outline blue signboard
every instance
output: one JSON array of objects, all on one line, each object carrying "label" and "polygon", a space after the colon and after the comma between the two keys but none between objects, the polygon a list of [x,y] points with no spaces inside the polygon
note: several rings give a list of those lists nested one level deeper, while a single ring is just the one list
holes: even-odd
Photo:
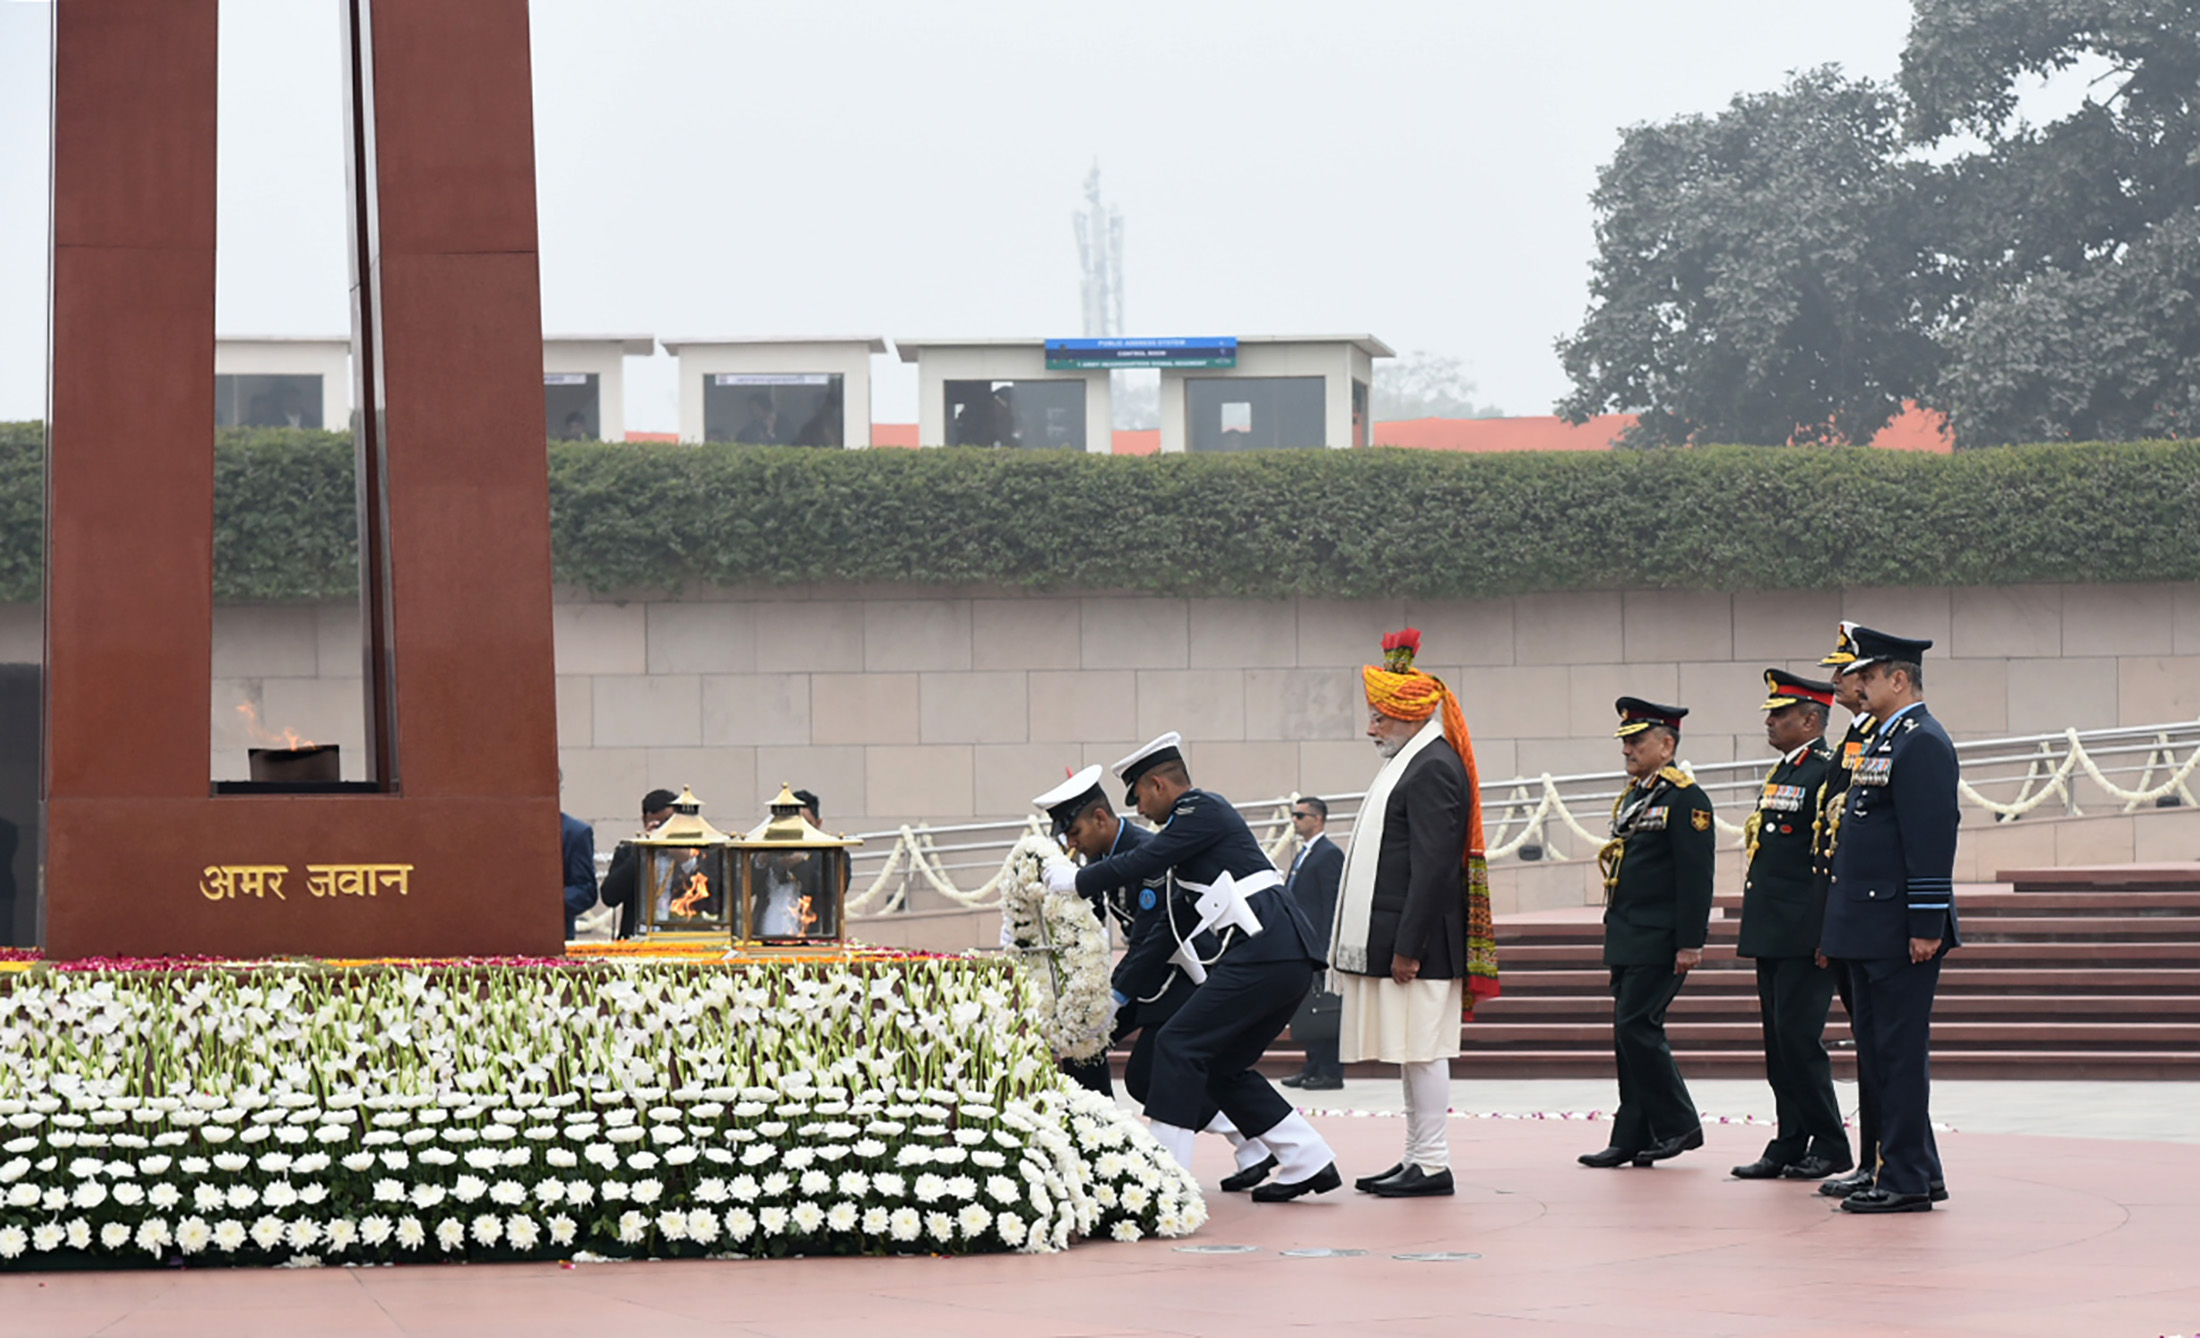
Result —
[{"label": "blue signboard", "polygon": [[1228,368],[1237,365],[1237,341],[1235,337],[1109,338],[1049,338],[1044,343],[1047,370],[1075,370],[1141,368]]}]

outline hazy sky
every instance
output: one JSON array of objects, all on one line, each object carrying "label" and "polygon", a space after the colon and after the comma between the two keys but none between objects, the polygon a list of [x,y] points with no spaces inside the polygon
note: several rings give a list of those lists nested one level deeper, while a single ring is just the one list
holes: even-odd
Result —
[{"label": "hazy sky", "polygon": [[[544,318],[550,333],[1034,335],[1078,334],[1078,266],[1070,219],[1093,159],[1126,219],[1127,326],[1133,335],[1371,332],[1400,349],[1429,349],[1463,358],[1486,399],[1515,414],[1545,413],[1567,386],[1551,344],[1581,319],[1593,238],[1587,195],[1624,125],[1721,107],[1738,91],[1772,88],[1789,70],[1835,61],[1854,74],[1891,75],[1908,22],[1907,0],[1769,6],[1761,0],[1547,0],[1539,5],[1468,0],[1216,0],[1043,6],[1024,0],[747,4],[716,0],[537,0],[532,4]],[[218,328],[225,333],[339,334],[347,329],[336,0],[224,0]],[[48,4],[0,0],[0,418],[41,417],[44,398]],[[628,426],[669,430],[677,420],[670,358],[629,362]],[[915,420],[915,377],[890,355],[875,360],[877,419]]]}]

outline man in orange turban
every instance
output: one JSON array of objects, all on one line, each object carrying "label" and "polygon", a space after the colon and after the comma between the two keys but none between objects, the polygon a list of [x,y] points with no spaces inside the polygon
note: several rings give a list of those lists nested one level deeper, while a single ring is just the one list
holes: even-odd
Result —
[{"label": "man in orange turban", "polygon": [[1445,1123],[1449,1107],[1450,1059],[1460,1052],[1460,1023],[1477,998],[1495,997],[1498,987],[1476,766],[1469,736],[1455,696],[1437,677],[1412,667],[1421,636],[1410,628],[1384,638],[1384,662],[1361,671],[1369,710],[1367,732],[1384,760],[1354,824],[1333,925],[1330,958],[1342,1003],[1340,1059],[1399,1063],[1404,1087],[1408,1144],[1398,1166],[1358,1181],[1359,1189],[1384,1197],[1438,1196],[1454,1193]]}]

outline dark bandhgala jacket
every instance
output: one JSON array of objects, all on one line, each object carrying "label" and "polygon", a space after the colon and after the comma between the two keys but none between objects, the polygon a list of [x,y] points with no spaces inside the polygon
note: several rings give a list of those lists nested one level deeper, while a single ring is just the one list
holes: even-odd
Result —
[{"label": "dark bandhgala jacket", "polygon": [[1699,949],[1705,944],[1713,901],[1715,834],[1709,797],[1678,768],[1666,767],[1646,782],[1632,782],[1615,807],[1613,835],[1620,842],[1619,865],[1605,912],[1604,962],[1613,966],[1669,964],[1680,949]]},{"label": "dark bandhgala jacket", "polygon": [[1750,958],[1810,957],[1817,951],[1824,904],[1811,866],[1819,793],[1836,761],[1822,738],[1812,740],[1794,761],[1784,757],[1770,771],[1758,799],[1752,848],[1746,870],[1738,954]]},{"label": "dark bandhgala jacket", "polygon": [[1957,841],[1959,768],[1953,744],[1941,725],[1920,704],[1881,724],[1851,771],[1835,852],[1820,949],[1828,956],[1860,961],[1908,960],[1910,939],[1940,940],[1944,951],[1960,943],[1952,889],[1952,870]]},{"label": "dark bandhgala jacket", "polygon": [[1463,856],[1468,821],[1467,772],[1448,739],[1438,738],[1419,751],[1392,789],[1385,805],[1368,928],[1366,974],[1387,977],[1394,954],[1419,960],[1421,979],[1459,979],[1465,975],[1466,907]]}]

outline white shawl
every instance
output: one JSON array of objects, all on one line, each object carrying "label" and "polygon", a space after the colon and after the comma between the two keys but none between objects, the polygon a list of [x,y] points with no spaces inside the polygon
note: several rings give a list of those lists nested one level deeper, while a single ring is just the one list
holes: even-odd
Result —
[{"label": "white shawl", "polygon": [[1333,971],[1353,974],[1389,976],[1390,963],[1373,966],[1367,960],[1373,897],[1389,796],[1411,761],[1432,742],[1445,736],[1440,720],[1434,714],[1398,753],[1387,760],[1372,782],[1360,807],[1347,847],[1328,957]]}]

